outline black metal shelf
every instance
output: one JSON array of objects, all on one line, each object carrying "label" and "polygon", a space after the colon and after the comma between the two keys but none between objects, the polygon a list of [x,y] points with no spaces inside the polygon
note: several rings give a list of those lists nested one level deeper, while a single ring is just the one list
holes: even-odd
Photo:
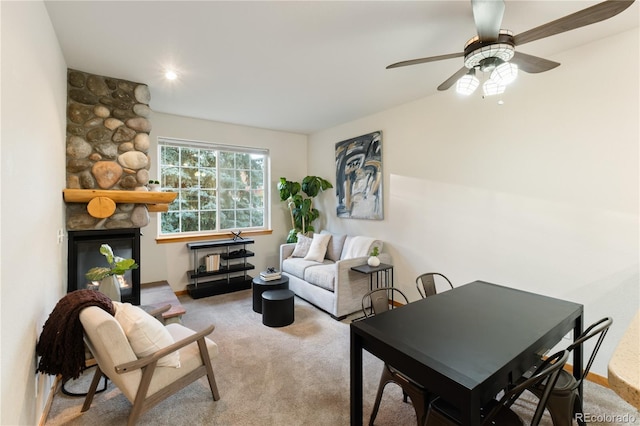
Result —
[{"label": "black metal shelf", "polygon": [[210,248],[214,248],[234,246],[240,245],[253,244],[254,240],[250,238],[244,238],[235,240],[231,239],[217,240],[210,241],[196,242],[187,243],[187,247],[191,250],[197,250]]},{"label": "black metal shelf", "polygon": [[247,276],[232,277],[228,279],[224,279],[204,282],[200,282],[197,284],[188,284],[187,287],[188,294],[195,299],[233,292],[251,288],[253,277],[246,275]]},{"label": "black metal shelf", "polygon": [[206,277],[221,275],[230,274],[236,272],[240,272],[255,269],[255,265],[248,263],[244,263],[246,264],[231,265],[228,267],[222,266],[219,270],[215,271],[203,272],[197,272],[193,270],[188,271],[188,275],[190,279],[196,279]]},{"label": "black metal shelf", "polygon": [[[255,242],[252,238],[243,239],[229,239],[187,243],[187,247],[193,252],[193,269],[186,272],[191,283],[187,285],[187,292],[193,298],[199,298],[232,292],[251,288],[253,278],[246,272],[256,268],[253,264],[247,262],[247,258],[255,256],[254,252],[247,250],[246,246]],[[199,251],[207,251],[211,254],[218,254],[222,263],[219,269],[214,271],[201,271]]]},{"label": "black metal shelf", "polygon": [[242,258],[251,257],[255,256],[255,253],[251,251],[246,250],[245,249],[243,253],[234,254],[234,252],[229,253],[228,255],[224,253],[221,253],[221,259],[226,260],[240,259]]}]

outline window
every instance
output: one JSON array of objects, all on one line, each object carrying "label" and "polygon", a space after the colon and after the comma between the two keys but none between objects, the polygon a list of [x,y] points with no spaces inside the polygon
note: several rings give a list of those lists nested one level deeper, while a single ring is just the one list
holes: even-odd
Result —
[{"label": "window", "polygon": [[268,150],[262,150],[164,138],[159,138],[160,181],[163,189],[177,192],[178,196],[169,206],[169,210],[160,214],[159,229],[160,236],[219,232],[252,229],[266,229],[268,220],[268,203],[264,203],[267,192],[265,184],[268,180]]}]

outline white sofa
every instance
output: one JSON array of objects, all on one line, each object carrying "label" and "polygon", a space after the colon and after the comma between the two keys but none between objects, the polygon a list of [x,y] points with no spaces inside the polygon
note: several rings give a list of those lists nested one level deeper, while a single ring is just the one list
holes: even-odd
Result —
[{"label": "white sofa", "polygon": [[[382,241],[366,237],[331,234],[324,258],[322,262],[306,259],[302,257],[292,257],[296,248],[296,243],[284,244],[280,246],[280,271],[289,278],[289,288],[299,297],[328,313],[335,319],[340,320],[348,315],[361,309],[362,297],[369,289],[371,276],[351,270],[352,267],[366,264],[370,253],[374,246],[378,247],[380,253],[378,257],[382,263],[391,263],[391,256],[387,253],[382,253],[383,245]],[[330,234],[324,230],[321,234]]]}]

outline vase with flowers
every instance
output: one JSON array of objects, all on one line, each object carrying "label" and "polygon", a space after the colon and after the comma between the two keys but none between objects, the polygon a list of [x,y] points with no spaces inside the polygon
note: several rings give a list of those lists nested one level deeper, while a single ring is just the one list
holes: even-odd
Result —
[{"label": "vase with flowers", "polygon": [[127,271],[138,268],[138,265],[134,259],[127,259],[114,255],[112,248],[107,244],[102,244],[99,251],[106,259],[109,267],[100,266],[91,268],[84,276],[91,281],[100,282],[98,290],[106,295],[114,301],[121,301],[120,283],[120,279]]}]

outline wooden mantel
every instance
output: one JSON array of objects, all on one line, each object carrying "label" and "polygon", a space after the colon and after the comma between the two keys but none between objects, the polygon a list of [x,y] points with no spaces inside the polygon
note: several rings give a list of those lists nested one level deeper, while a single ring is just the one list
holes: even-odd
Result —
[{"label": "wooden mantel", "polygon": [[69,189],[63,189],[63,197],[65,202],[89,203],[88,210],[91,215],[95,217],[107,217],[111,215],[115,209],[115,203],[125,203],[146,204],[149,212],[164,212],[168,211],[168,205],[177,197],[177,193],[171,192],[167,192],[116,190]]}]

